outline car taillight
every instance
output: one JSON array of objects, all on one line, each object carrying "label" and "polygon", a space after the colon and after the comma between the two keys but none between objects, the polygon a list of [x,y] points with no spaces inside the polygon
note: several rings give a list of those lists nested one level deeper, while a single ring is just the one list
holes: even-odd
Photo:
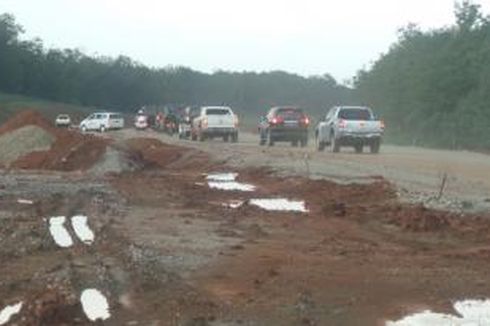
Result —
[{"label": "car taillight", "polygon": [[202,125],[204,128],[207,128],[208,124],[208,119],[206,116],[203,120]]},{"label": "car taillight", "polygon": [[238,128],[239,124],[239,120],[237,115],[234,115],[234,124],[235,128]]},{"label": "car taillight", "polygon": [[341,119],[338,123],[338,127],[342,129],[345,128],[346,128],[347,124],[346,121]]},{"label": "car taillight", "polygon": [[382,119],[380,122],[380,125],[381,129],[385,129],[385,123]]},{"label": "car taillight", "polygon": [[273,117],[271,121],[271,124],[275,125],[280,124],[283,122],[283,118],[281,117]]},{"label": "car taillight", "polygon": [[310,119],[306,116],[303,118],[302,118],[301,122],[306,126],[308,126],[310,123]]}]

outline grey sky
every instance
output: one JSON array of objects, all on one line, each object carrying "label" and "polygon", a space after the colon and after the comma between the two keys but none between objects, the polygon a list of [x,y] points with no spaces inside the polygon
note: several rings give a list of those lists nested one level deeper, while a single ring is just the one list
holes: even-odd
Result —
[{"label": "grey sky", "polygon": [[[453,0],[290,0],[252,0],[244,1],[222,0],[176,0],[172,1],[142,0],[132,1],[112,0],[0,0],[0,13],[9,12],[15,15],[19,23],[25,27],[28,37],[40,37],[47,46],[78,48],[89,54],[114,55],[124,54],[147,65],[162,67],[169,65],[182,65],[208,73],[218,69],[239,71],[248,70],[259,71],[282,70],[306,75],[330,73],[340,81],[350,78],[361,68],[374,60],[395,41],[397,29],[411,22],[417,23],[424,29],[444,26],[453,23]],[[479,0],[485,13],[490,12],[490,0]]]}]

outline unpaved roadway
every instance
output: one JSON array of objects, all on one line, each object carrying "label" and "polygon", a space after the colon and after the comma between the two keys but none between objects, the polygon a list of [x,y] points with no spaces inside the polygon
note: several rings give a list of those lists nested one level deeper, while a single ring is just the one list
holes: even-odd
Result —
[{"label": "unpaved roadway", "polygon": [[[194,142],[151,131],[142,132],[129,129],[110,135],[117,138],[140,137],[153,137],[167,143],[199,149],[211,154],[215,158],[235,167],[268,167],[283,175],[291,175],[308,176],[314,179],[326,179],[340,183],[363,183],[370,182],[381,176],[395,185],[402,200],[418,203],[423,202],[427,207],[461,211],[488,211],[490,207],[490,155],[465,151],[453,151],[428,149],[417,147],[383,145],[380,155],[372,155],[366,147],[363,154],[356,154],[352,148],[342,148],[342,152],[337,154],[329,152],[328,148],[323,152],[317,152],[312,139],[306,148],[293,148],[289,143],[277,143],[274,147],[258,146],[258,136],[251,133],[241,132],[239,143],[233,144],[225,143],[219,139],[203,142]],[[445,174],[446,180],[442,193],[442,198],[437,201],[443,182]]]},{"label": "unpaved roadway", "polygon": [[[489,170],[486,155],[458,153],[386,146],[380,155],[345,153],[317,153],[312,146],[304,149],[278,144],[275,148],[259,147],[253,134],[242,134],[238,145],[216,141],[200,143],[181,140],[151,131],[143,132],[128,129],[99,135],[111,139],[87,138],[108,147],[101,157],[90,157],[90,150],[58,159],[58,151],[43,154],[48,162],[60,162],[54,165],[23,159],[30,170],[3,169],[0,175],[0,308],[23,301],[24,307],[12,320],[12,325],[93,325],[84,314],[79,297],[85,289],[96,289],[107,297],[111,315],[102,325],[207,326],[288,326],[307,325],[386,326],[386,320],[397,320],[409,314],[427,309],[456,314],[451,305],[456,300],[490,298],[490,213],[456,213],[427,209],[428,204],[459,210],[466,199],[465,209],[483,208],[489,189],[483,173]],[[70,222],[65,225],[73,246],[59,247],[51,235],[51,217],[86,215],[95,238],[91,245],[80,240]],[[206,181],[206,173],[235,172],[239,181],[256,187],[250,192],[226,191],[213,188]],[[267,211],[252,204],[257,199],[285,198],[305,202],[307,212]],[[443,171],[450,175],[444,201],[428,202],[437,193]],[[424,200],[424,206],[401,203],[399,199]],[[94,164],[87,170],[72,167],[86,166],[88,161]],[[74,143],[68,153],[76,152],[79,145]],[[234,209],[229,204],[242,203]]]}]

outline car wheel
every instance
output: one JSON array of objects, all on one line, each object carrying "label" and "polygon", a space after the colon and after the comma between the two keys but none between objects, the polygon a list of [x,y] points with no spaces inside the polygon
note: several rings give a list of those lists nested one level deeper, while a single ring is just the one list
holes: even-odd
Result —
[{"label": "car wheel", "polygon": [[331,138],[331,150],[333,153],[337,153],[340,152],[340,145],[338,141],[335,137],[335,135],[332,135]]},{"label": "car wheel", "polygon": [[371,143],[370,148],[371,153],[376,154],[378,154],[380,150],[380,145],[381,145],[379,140],[378,140]]},{"label": "car wheel", "polygon": [[300,145],[302,148],[306,147],[308,142],[307,139],[303,139],[300,141]]},{"label": "car wheel", "polygon": [[355,145],[354,148],[356,153],[362,153],[363,151],[363,145],[361,144],[357,145]]},{"label": "car wheel", "polygon": [[236,133],[232,134],[231,139],[232,142],[234,143],[238,142],[238,132],[234,132]]},{"label": "car wheel", "polygon": [[324,142],[319,140],[317,136],[316,140],[317,150],[320,151],[324,151],[325,147],[325,143]]},{"label": "car wheel", "polygon": [[265,132],[261,131],[260,130],[259,137],[259,144],[260,146],[264,146],[265,145],[267,140],[267,136]]},{"label": "car wheel", "polygon": [[199,132],[199,137],[198,135],[199,141],[203,142],[205,139],[205,135],[201,132]]},{"label": "car wheel", "polygon": [[296,140],[291,142],[292,147],[297,147],[298,145],[298,141]]},{"label": "car wheel", "polygon": [[102,133],[106,131],[106,127],[103,125],[101,125],[100,128],[100,132]]},{"label": "car wheel", "polygon": [[229,137],[230,136],[227,135],[223,136],[223,140],[224,142],[228,142],[229,141]]},{"label": "car wheel", "polygon": [[274,146],[275,143],[273,138],[270,133],[269,131],[268,136],[268,146]]},{"label": "car wheel", "polygon": [[84,133],[88,132],[87,131],[87,127],[84,125],[82,126],[81,127],[81,131]]}]

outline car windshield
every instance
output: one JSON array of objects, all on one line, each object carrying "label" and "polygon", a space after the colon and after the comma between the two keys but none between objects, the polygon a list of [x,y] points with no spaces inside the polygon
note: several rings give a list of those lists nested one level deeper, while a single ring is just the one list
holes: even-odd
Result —
[{"label": "car windshield", "polygon": [[67,115],[60,115],[59,114],[58,119],[69,119],[69,116]]},{"label": "car windshield", "polygon": [[112,119],[120,119],[123,117],[119,114],[111,114],[110,117]]},{"label": "car windshield", "polygon": [[230,110],[228,109],[215,108],[211,109],[207,109],[206,112],[207,115],[227,115],[231,114]]},{"label": "car windshield", "polygon": [[341,119],[348,120],[352,120],[365,121],[372,120],[372,116],[369,110],[360,108],[358,109],[352,108],[354,109],[344,109],[340,110],[338,117]]}]

